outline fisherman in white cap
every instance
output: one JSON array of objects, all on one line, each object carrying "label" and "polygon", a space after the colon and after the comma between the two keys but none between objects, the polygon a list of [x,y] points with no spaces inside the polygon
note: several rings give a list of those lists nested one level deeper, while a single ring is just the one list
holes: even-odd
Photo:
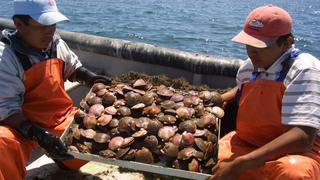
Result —
[{"label": "fisherman in white cap", "polygon": [[73,105],[72,101],[64,89],[64,81],[67,80],[80,82],[90,86],[97,82],[108,84],[112,81],[109,77],[98,75],[83,67],[78,58],[56,32],[56,23],[70,20],[58,11],[55,0],[13,0],[14,9],[13,20],[16,30],[3,30],[0,36],[0,141],[0,179],[23,179],[26,173],[25,166],[33,148],[39,145],[61,166],[72,169],[77,169],[87,162],[81,160],[75,159],[68,153],[66,148],[62,142],[58,138],[62,133],[72,119],[77,110]]}]

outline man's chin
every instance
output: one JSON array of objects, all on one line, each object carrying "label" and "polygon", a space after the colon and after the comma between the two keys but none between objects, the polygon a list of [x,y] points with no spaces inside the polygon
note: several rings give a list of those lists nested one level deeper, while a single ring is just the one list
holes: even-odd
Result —
[{"label": "man's chin", "polygon": [[49,42],[45,42],[41,43],[41,49],[45,49],[48,48],[51,43],[51,41]]}]

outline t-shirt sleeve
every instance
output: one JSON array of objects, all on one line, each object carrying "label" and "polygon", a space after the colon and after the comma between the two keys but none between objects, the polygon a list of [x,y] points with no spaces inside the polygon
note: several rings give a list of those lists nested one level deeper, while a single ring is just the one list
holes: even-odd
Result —
[{"label": "t-shirt sleeve", "polygon": [[250,60],[251,59],[247,59],[240,67],[238,70],[236,78],[236,82],[238,87],[240,88],[243,83],[249,81],[251,74],[253,70],[253,66]]},{"label": "t-shirt sleeve", "polygon": [[22,67],[19,63],[12,51],[5,48],[1,44],[0,55],[0,121],[4,120],[9,116],[17,112],[21,112],[21,106],[23,102],[23,97],[25,89],[22,80],[23,74],[24,72]]},{"label": "t-shirt sleeve", "polygon": [[[287,86],[282,102],[282,123],[289,125],[296,125],[313,127],[320,130],[320,69],[317,64],[317,66],[299,69],[298,70],[298,65],[292,68],[294,72],[291,76],[289,76],[290,81]],[[307,63],[300,62],[299,64],[302,66],[306,66]]]},{"label": "t-shirt sleeve", "polygon": [[57,45],[57,57],[64,60],[65,61],[64,76],[64,80],[67,80],[72,74],[76,69],[82,66],[82,64],[78,57],[68,46],[62,39],[59,39],[59,41]]}]

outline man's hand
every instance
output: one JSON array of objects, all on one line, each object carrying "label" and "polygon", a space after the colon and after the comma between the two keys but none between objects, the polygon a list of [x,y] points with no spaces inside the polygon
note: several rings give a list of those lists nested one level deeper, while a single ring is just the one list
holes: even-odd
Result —
[{"label": "man's hand", "polygon": [[99,82],[107,85],[111,84],[112,79],[110,77],[103,75],[98,75],[95,73],[94,73],[88,69],[86,69],[85,67],[81,67],[77,69],[76,70],[72,76],[73,78],[71,79],[76,80],[89,86],[90,88],[94,83],[98,83]]},{"label": "man's hand", "polygon": [[240,168],[236,162],[232,160],[225,160],[220,162],[213,168],[212,172],[213,174],[212,176],[207,179],[209,180],[236,180],[239,176],[241,172]]},{"label": "man's hand", "polygon": [[74,157],[73,156],[67,153],[67,149],[60,139],[43,128],[35,124],[29,123],[31,122],[27,122],[22,124],[23,135],[32,140],[34,140],[38,142],[39,146],[46,150],[48,154],[52,159],[57,160],[64,160],[71,159]]},{"label": "man's hand", "polygon": [[101,75],[96,75],[92,77],[88,83],[89,86],[91,87],[93,84],[98,83],[102,83],[106,85],[107,85],[111,84],[112,80],[112,78],[107,76]]}]

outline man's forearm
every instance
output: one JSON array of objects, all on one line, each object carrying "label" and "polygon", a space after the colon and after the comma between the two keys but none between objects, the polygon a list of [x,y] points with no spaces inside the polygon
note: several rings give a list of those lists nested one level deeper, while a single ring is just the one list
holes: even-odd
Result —
[{"label": "man's forearm", "polygon": [[52,159],[64,160],[73,158],[73,156],[67,153],[67,150],[62,141],[54,135],[49,132],[45,129],[36,124],[31,123],[33,122],[28,121],[26,117],[21,113],[17,113],[10,116],[4,120],[0,122],[1,125],[4,125],[9,126],[15,129],[22,134],[22,136],[26,138],[31,140],[35,140],[38,144],[48,152],[50,157],[54,158]]},{"label": "man's forearm", "polygon": [[238,90],[238,87],[237,86],[233,88],[226,92],[221,95],[221,96],[223,100],[224,101],[228,102],[234,99]]},{"label": "man's forearm", "polygon": [[316,128],[306,127],[294,127],[288,131],[272,141],[261,147],[252,152],[242,156],[238,157],[235,161],[242,170],[245,170],[258,167],[264,165],[268,161],[273,160],[282,156],[295,153],[304,152],[311,149],[317,132]]},{"label": "man's forearm", "polygon": [[24,116],[22,112],[18,112],[20,113],[16,113],[8,117],[0,122],[1,125],[5,125],[15,129],[19,129],[24,122],[28,121],[26,117]]}]

